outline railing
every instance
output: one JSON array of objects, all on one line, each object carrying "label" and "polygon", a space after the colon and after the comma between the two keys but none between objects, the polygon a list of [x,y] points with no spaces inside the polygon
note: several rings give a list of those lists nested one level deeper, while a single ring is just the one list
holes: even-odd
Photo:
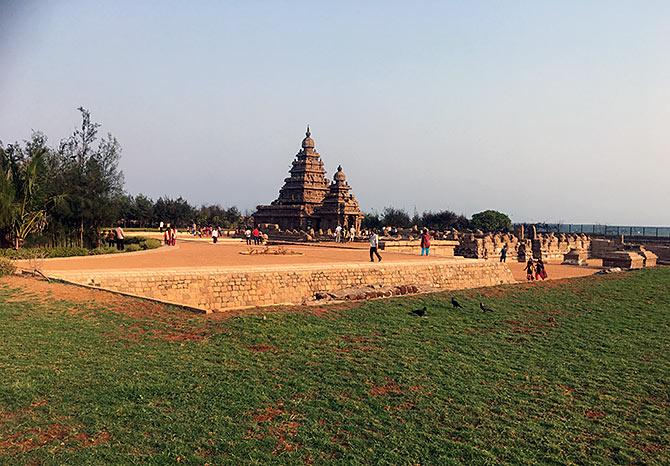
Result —
[{"label": "railing", "polygon": [[[535,224],[538,233],[570,233],[585,234],[594,236],[613,237],[622,236],[636,238],[649,238],[670,240],[670,227],[640,226],[616,226],[596,224]],[[531,228],[533,224],[523,224],[526,231]]]}]

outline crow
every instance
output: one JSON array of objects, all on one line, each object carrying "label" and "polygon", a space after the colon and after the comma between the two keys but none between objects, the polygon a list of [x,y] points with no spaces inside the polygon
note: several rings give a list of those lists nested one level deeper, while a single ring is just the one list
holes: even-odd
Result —
[{"label": "crow", "polygon": [[426,317],[427,315],[427,308],[425,305],[423,308],[414,310],[409,313],[411,314],[420,317]]},{"label": "crow", "polygon": [[486,306],[481,302],[480,303],[480,309],[485,312],[494,312],[494,310]]},{"label": "crow", "polygon": [[457,301],[455,297],[452,297],[451,299],[451,303],[454,308],[463,308],[463,306]]}]

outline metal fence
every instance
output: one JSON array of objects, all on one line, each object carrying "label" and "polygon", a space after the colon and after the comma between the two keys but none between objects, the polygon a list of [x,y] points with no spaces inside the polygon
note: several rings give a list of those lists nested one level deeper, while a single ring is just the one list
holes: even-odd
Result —
[{"label": "metal fence", "polygon": [[[581,233],[598,236],[614,237],[622,235],[628,237],[655,238],[670,239],[670,227],[640,226],[616,226],[596,224],[549,224],[544,223],[540,224],[535,224],[537,231],[543,233]],[[524,224],[525,228],[528,228],[534,224]]]}]

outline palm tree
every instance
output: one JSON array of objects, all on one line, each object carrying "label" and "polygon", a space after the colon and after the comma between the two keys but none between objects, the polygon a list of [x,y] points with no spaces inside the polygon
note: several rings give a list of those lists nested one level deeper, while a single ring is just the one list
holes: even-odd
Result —
[{"label": "palm tree", "polygon": [[41,232],[47,224],[46,204],[39,194],[39,184],[43,177],[45,171],[44,158],[46,151],[45,139],[42,135],[35,133],[31,141],[27,142],[25,152],[17,145],[8,145],[7,150],[0,145],[0,226],[10,230],[10,238],[15,249],[19,249],[24,243],[28,235]]}]

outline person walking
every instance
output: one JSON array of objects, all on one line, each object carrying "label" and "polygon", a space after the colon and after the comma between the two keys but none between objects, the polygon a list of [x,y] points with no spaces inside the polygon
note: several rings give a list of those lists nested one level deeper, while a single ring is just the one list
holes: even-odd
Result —
[{"label": "person walking", "polygon": [[349,242],[353,242],[355,240],[356,236],[356,230],[355,226],[352,226],[349,231],[350,235],[349,238]]},{"label": "person walking", "polygon": [[532,257],[528,259],[526,266],[524,269],[527,273],[527,281],[533,281],[534,279],[534,275],[533,277],[534,271],[534,266],[533,259]]},{"label": "person walking", "polygon": [[379,238],[375,230],[372,230],[369,237],[370,247],[370,262],[374,262],[375,254],[379,262],[382,262],[382,258],[378,251],[379,243]]},{"label": "person walking", "polygon": [[216,244],[218,239],[219,233],[219,232],[218,228],[213,228],[211,233],[213,244]]},{"label": "person walking", "polygon": [[421,256],[429,256],[430,248],[431,237],[429,232],[427,228],[424,228],[421,235]]},{"label": "person walking", "polygon": [[166,246],[170,246],[171,241],[170,238],[170,230],[166,228],[163,232],[163,237],[164,245]]},{"label": "person walking", "polygon": [[247,227],[244,232],[245,240],[246,238],[246,243],[247,245],[251,245],[252,243],[252,232],[250,228],[248,227]]},{"label": "person walking", "polygon": [[171,246],[175,246],[176,245],[176,241],[177,231],[176,227],[172,227],[170,231],[170,244]]},{"label": "person walking", "polygon": [[120,223],[119,223],[115,231],[116,246],[118,251],[124,250],[124,243],[125,235]]},{"label": "person walking", "polygon": [[505,263],[506,261],[507,251],[508,245],[506,244],[505,243],[502,249],[501,248],[500,262],[501,262]]},{"label": "person walking", "polygon": [[342,238],[342,229],[341,225],[338,224],[335,230],[335,241],[336,243],[340,243]]}]

